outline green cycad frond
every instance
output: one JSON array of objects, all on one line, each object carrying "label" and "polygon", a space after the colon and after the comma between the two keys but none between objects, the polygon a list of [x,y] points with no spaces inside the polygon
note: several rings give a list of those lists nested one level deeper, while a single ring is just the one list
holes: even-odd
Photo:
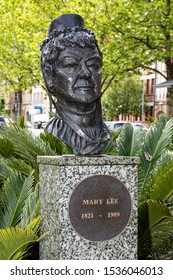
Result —
[{"label": "green cycad frond", "polygon": [[159,120],[155,121],[147,132],[144,141],[144,145],[143,143],[142,148],[139,153],[140,159],[141,160],[139,176],[140,176],[139,181],[140,182],[142,187],[145,186],[145,185],[156,165],[160,159],[162,154],[166,153],[165,152],[169,147],[172,139],[173,127],[173,118],[171,119],[167,122],[166,121],[164,117],[163,117]]},{"label": "green cycad frond", "polygon": [[144,234],[138,246],[138,251],[139,259],[144,259],[148,258],[149,254],[153,259],[166,258],[172,259],[173,257],[173,217],[164,217],[159,223],[155,225],[148,231]]},{"label": "green cycad frond", "polygon": [[[9,157],[11,158],[5,158],[3,161],[3,165],[4,165],[13,170],[19,172],[24,175],[27,176],[30,174],[33,169],[31,166],[21,159],[18,159],[14,157]],[[9,177],[9,173],[8,175],[7,179]],[[0,172],[1,174],[1,170]]]},{"label": "green cycad frond", "polygon": [[0,156],[0,177],[1,177],[3,181],[7,179],[10,175],[10,173],[13,173],[10,168],[5,165],[4,162],[4,158],[3,157],[1,158]]},{"label": "green cycad frond", "polygon": [[13,228],[14,227],[9,227],[5,229],[0,229],[0,260],[16,260],[23,259],[27,252],[27,246],[30,245],[35,242],[38,242],[38,238],[36,234],[30,229],[25,229],[17,227]]},{"label": "green cycad frond", "polygon": [[141,147],[141,144],[145,135],[145,132],[139,129],[137,130],[136,131],[130,123],[128,123],[124,125],[119,136],[117,140],[117,154],[120,156],[135,156],[138,152]]},{"label": "green cycad frond", "polygon": [[[144,254],[144,250],[146,255],[153,247],[156,241],[154,237],[156,235],[152,234],[157,230],[159,223],[162,228],[162,222],[167,220],[168,222],[169,220],[169,227],[165,230],[167,234],[167,238],[170,233],[171,225],[173,229],[173,218],[168,208],[163,204],[159,201],[153,200],[147,200],[139,205],[138,212],[138,226],[139,230],[138,239],[138,244],[139,254],[142,255]],[[160,235],[160,239],[159,246],[165,242],[165,234],[164,236]]]},{"label": "green cycad frond", "polygon": [[118,137],[120,133],[120,130],[116,129],[118,130],[113,131],[111,137],[111,138],[108,142],[107,144],[102,151],[102,154],[113,155],[117,154],[116,153],[116,140]]},{"label": "green cycad frond", "polygon": [[162,159],[161,159],[159,164],[158,162],[158,167],[155,168],[151,175],[149,179],[143,188],[139,190],[139,199],[142,203],[145,199],[154,199],[159,200],[164,202],[167,199],[173,194],[173,158],[168,158],[168,156],[166,161]]},{"label": "green cycad frond", "polygon": [[146,231],[151,228],[161,220],[166,217],[169,216],[171,216],[171,214],[168,208],[164,204],[159,201],[158,201],[151,199],[144,202],[139,205],[138,213],[139,225],[139,237],[143,235],[145,232]]},{"label": "green cycad frond", "polygon": [[155,172],[152,176],[152,177],[154,184],[152,187],[151,194],[151,198],[158,200],[160,200],[164,202],[166,199],[170,197],[170,196],[173,192],[173,160],[170,164],[166,163],[165,162],[165,166],[159,168],[159,170]]},{"label": "green cycad frond", "polygon": [[21,128],[25,128],[25,119],[23,115],[20,115],[20,116],[17,122],[17,126]]},{"label": "green cycad frond", "polygon": [[12,143],[7,139],[1,138],[0,136],[0,155],[4,157],[8,157],[14,154],[14,151]]},{"label": "green cycad frond", "polygon": [[167,243],[170,247],[169,250],[170,250],[171,246],[173,250],[173,217],[166,217],[162,220],[151,229],[152,251],[159,251],[165,247]]},{"label": "green cycad frond", "polygon": [[19,174],[15,172],[11,175],[5,183],[1,191],[1,202],[5,202],[4,203],[0,209],[0,228],[4,228],[12,226],[15,226],[20,222],[21,218],[22,211],[27,199],[33,190],[34,177],[33,174],[33,170],[27,178],[26,178]]},{"label": "green cycad frond", "polygon": [[[7,168],[3,163],[3,158],[0,157],[0,193],[5,181],[8,177],[10,173],[10,168]],[[2,198],[0,194],[0,208],[1,206],[1,202]]]},{"label": "green cycad frond", "polygon": [[[32,219],[26,227],[26,229],[30,229],[31,230],[35,233],[38,234],[39,232],[42,218],[41,215],[38,215],[38,216]],[[43,237],[42,236],[38,238],[40,239],[39,240]],[[46,234],[48,233],[44,233],[44,237]]]},{"label": "green cycad frond", "polygon": [[0,135],[11,142],[14,148],[15,154],[18,158],[21,158],[27,162],[30,161],[30,162],[34,161],[35,163],[38,154],[39,155],[54,155],[57,153],[51,149],[50,146],[43,141],[38,137],[34,137],[31,132],[26,129],[22,129],[16,125],[15,126],[5,127],[4,129],[0,130]]},{"label": "green cycad frond", "polygon": [[33,230],[34,230],[33,225],[33,221],[36,219],[38,219],[38,223],[39,225],[40,215],[39,217],[40,211],[40,204],[39,197],[38,184],[35,188],[35,190],[31,193],[26,201],[22,211],[21,217],[20,226],[24,228],[29,227]]},{"label": "green cycad frond", "polygon": [[45,131],[44,132],[40,134],[40,138],[48,145],[50,145],[51,149],[57,152],[55,153],[59,155],[68,154],[72,154],[74,153],[72,148],[67,145],[63,142],[58,139],[51,134]]},{"label": "green cycad frond", "polygon": [[173,194],[172,192],[170,196],[169,194],[169,197],[165,200],[164,204],[168,207],[170,211],[172,216],[173,216]]}]

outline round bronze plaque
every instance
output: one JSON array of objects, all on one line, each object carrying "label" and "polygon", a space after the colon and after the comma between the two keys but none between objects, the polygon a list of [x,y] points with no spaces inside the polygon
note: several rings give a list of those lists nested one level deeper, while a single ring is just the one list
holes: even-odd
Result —
[{"label": "round bronze plaque", "polygon": [[69,215],[71,223],[76,232],[81,236],[86,239],[92,241],[100,241],[109,240],[113,238],[123,231],[127,225],[130,217],[131,211],[131,198],[129,192],[126,187],[121,181],[114,177],[109,175],[93,175],[83,180],[77,185],[72,194],[69,203]]}]

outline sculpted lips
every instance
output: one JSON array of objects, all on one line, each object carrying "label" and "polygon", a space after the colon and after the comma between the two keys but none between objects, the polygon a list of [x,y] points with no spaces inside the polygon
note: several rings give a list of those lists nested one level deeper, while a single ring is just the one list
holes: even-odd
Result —
[{"label": "sculpted lips", "polygon": [[91,90],[93,87],[91,85],[87,84],[78,84],[74,86],[74,90],[78,89]]},{"label": "sculpted lips", "polygon": [[73,88],[76,89],[74,90],[78,89],[91,90],[92,88],[93,87],[85,86],[80,86],[78,87]]}]

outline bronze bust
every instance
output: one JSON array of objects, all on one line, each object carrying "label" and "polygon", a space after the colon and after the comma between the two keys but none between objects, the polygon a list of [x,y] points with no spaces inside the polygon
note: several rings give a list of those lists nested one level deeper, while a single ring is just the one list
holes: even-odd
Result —
[{"label": "bronze bust", "polygon": [[52,96],[56,97],[55,108],[56,106],[56,116],[46,124],[45,129],[50,133],[67,144],[71,146],[78,155],[97,155],[101,153],[106,143],[110,138],[110,131],[104,123],[102,118],[101,101],[101,78],[102,56],[98,46],[97,42],[93,33],[84,27],[84,20],[80,15],[74,14],[64,14],[52,21],[48,29],[48,38],[42,43],[41,64],[41,68],[44,80],[48,91]]}]

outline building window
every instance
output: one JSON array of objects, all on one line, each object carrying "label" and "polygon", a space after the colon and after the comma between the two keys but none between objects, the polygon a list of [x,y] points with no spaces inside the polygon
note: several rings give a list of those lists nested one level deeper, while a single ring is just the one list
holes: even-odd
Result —
[{"label": "building window", "polygon": [[149,84],[150,80],[148,79],[147,78],[146,89],[146,94],[149,94]]},{"label": "building window", "polygon": [[15,92],[15,101],[18,101],[18,94],[19,93]]},{"label": "building window", "polygon": [[153,94],[154,90],[153,91],[153,87],[155,83],[155,79],[153,78],[151,81],[151,94]]}]

